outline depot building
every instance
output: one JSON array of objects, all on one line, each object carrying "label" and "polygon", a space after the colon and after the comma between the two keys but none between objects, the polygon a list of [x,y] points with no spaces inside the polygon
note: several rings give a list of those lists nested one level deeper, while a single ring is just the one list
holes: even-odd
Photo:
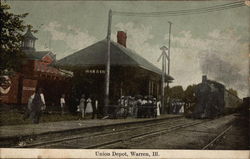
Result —
[{"label": "depot building", "polygon": [[[116,104],[118,99],[122,96],[151,95],[157,98],[161,97],[160,96],[161,82],[161,70],[144,58],[131,49],[127,48],[126,43],[127,37],[126,33],[122,31],[117,31],[117,43],[111,40],[110,49],[110,90],[109,99],[111,104]],[[104,105],[105,83],[105,71],[107,60],[107,39],[105,39],[95,43],[64,58],[56,62],[56,66],[62,69],[70,70],[74,73],[73,80],[74,87],[77,97],[80,98],[81,94],[97,99],[100,103],[100,105]],[[174,79],[170,76],[166,75],[166,82],[170,82]]]}]

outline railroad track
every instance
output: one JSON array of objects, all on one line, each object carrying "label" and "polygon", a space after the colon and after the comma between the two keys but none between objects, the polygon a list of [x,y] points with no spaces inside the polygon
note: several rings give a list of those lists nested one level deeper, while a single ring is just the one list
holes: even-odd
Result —
[{"label": "railroad track", "polygon": [[158,130],[157,131],[147,132],[140,134],[132,136],[126,137],[128,138],[121,139],[110,141],[106,143],[99,144],[86,147],[82,147],[86,149],[101,148],[105,148],[112,145],[116,147],[120,147],[114,144],[123,144],[127,142],[134,141],[139,141],[148,138],[160,135],[177,130],[183,128],[187,128],[185,127],[193,126],[202,123],[206,121],[199,121],[197,122],[193,122],[187,123],[176,125],[171,125],[170,127]]},{"label": "railroad track", "polygon": [[[69,137],[64,137],[62,138],[45,141],[33,143],[27,143],[29,144],[15,146],[15,148],[19,148],[34,147],[48,145],[62,142],[66,141],[75,140],[79,139],[90,138],[93,136],[99,136],[106,135],[114,133],[129,131],[136,130],[134,129],[139,129],[144,127],[148,127],[160,125],[165,124],[170,124],[172,121],[173,120],[180,122],[186,119],[182,118],[173,118],[175,119],[170,119],[157,121],[154,123],[139,123],[137,124],[142,126],[140,126],[128,125],[124,125],[124,128],[119,130],[119,127],[116,131],[116,129],[108,129],[108,131],[94,133],[89,135],[79,134],[81,135],[75,135],[71,136],[67,135],[65,135]],[[142,125],[143,124],[145,125]],[[127,127],[129,128],[126,128]]]},{"label": "railroad track", "polygon": [[95,148],[104,148],[111,145],[120,144],[128,141],[141,140],[142,140],[148,137],[152,137],[158,135],[174,131],[175,130],[195,125],[208,121],[208,120],[203,121],[199,120],[193,120],[182,118],[178,119],[174,119],[163,121],[156,123],[145,124],[145,123],[135,126],[118,130],[114,130],[114,129],[107,131],[95,133],[88,135],[84,135],[84,134],[71,137],[72,136],[69,137],[47,141],[30,144],[25,145],[21,146],[17,146],[18,148],[23,147],[27,147],[32,148],[30,147],[51,148],[82,148],[86,149]]},{"label": "railroad track", "polygon": [[230,131],[232,128],[232,124],[229,126],[221,132],[215,137],[205,146],[201,149],[204,150],[212,149],[212,147],[214,147],[217,142],[224,137],[226,133]]},{"label": "railroad track", "polygon": [[230,126],[228,126],[224,129],[216,136],[206,145],[203,147],[202,146],[202,150],[204,150],[213,149],[213,148],[226,134],[232,129],[233,125],[236,121],[236,119],[235,119],[228,125]]},{"label": "railroad track", "polygon": [[[168,122],[172,122],[173,120],[180,121],[184,120],[184,117],[177,117],[175,118],[171,118],[152,120],[146,121],[132,122],[121,124],[117,124],[104,126],[92,127],[80,129],[72,129],[72,131],[62,131],[54,133],[50,133],[26,137],[11,145],[8,146],[16,148],[22,148],[38,146],[43,145],[47,143],[55,143],[69,140],[78,139],[89,137],[96,135],[104,134],[113,132],[114,128],[116,132],[122,131],[126,131],[142,127],[149,127],[153,125],[157,125]],[[82,135],[85,134],[87,135]]]}]

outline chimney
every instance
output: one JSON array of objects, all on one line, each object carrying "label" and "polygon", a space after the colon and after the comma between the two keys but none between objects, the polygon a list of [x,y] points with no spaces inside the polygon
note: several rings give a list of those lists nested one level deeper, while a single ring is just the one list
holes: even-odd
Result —
[{"label": "chimney", "polygon": [[208,76],[204,75],[202,77],[202,83],[206,82],[207,81],[207,77]]},{"label": "chimney", "polygon": [[118,31],[117,34],[117,43],[118,43],[124,46],[125,48],[126,46],[126,42],[127,36],[125,32],[123,31]]}]

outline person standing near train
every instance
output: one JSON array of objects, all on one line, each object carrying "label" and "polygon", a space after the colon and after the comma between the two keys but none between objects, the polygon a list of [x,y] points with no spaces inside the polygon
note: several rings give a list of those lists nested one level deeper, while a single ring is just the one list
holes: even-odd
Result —
[{"label": "person standing near train", "polygon": [[65,112],[65,94],[62,94],[61,98],[60,98],[61,112],[62,116]]},{"label": "person standing near train", "polygon": [[33,98],[31,104],[31,115],[30,113],[32,121],[32,122],[38,124],[41,116],[42,114],[42,110],[45,110],[45,106],[46,108],[45,103],[44,96],[42,92],[42,91],[41,87],[40,89],[37,89],[34,95],[33,94],[31,98]]},{"label": "person standing near train", "polygon": [[142,100],[142,96],[138,96],[138,98],[136,102],[136,108],[137,106],[136,115],[137,118],[141,118],[142,116],[142,104],[143,104]]},{"label": "person standing near train", "polygon": [[92,101],[90,97],[87,99],[86,111],[85,109],[86,113],[87,114],[91,114],[93,119],[93,113],[94,115],[93,110]]},{"label": "person standing near train", "polygon": [[157,106],[157,116],[160,116],[161,105],[161,101],[159,99],[156,104]]},{"label": "person standing near train", "polygon": [[84,93],[81,97],[79,106],[79,110],[81,113],[81,117],[84,118],[85,116],[85,105],[86,99],[85,101],[85,97]]},{"label": "person standing near train", "polygon": [[23,119],[23,120],[27,120],[25,119],[30,118],[31,112],[31,106],[34,96],[34,94],[30,96],[27,104],[27,108],[24,114]]},{"label": "person standing near train", "polygon": [[38,89],[38,90],[41,97],[41,98],[43,105],[41,109],[42,109],[43,112],[46,108],[45,98],[43,93],[43,89],[41,88]]},{"label": "person standing near train", "polygon": [[96,118],[98,118],[99,112],[98,104],[98,100],[96,98],[94,101],[95,105],[94,103],[95,106],[94,107],[93,116],[92,114],[92,119],[94,119],[96,115]]}]

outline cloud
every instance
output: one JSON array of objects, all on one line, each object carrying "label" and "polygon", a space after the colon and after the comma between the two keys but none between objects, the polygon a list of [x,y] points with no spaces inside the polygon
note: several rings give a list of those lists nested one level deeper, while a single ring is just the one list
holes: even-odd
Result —
[{"label": "cloud", "polygon": [[[195,64],[193,68],[197,71],[197,66],[199,66],[199,69],[202,74],[207,74],[209,78],[219,81],[225,84],[227,88],[233,88],[239,90],[241,96],[247,96],[247,90],[248,62],[248,43],[243,40],[237,33],[237,31],[231,28],[223,30],[215,30],[208,32],[206,38],[193,37],[190,31],[185,31],[181,32],[179,36],[174,36],[172,40],[175,48],[180,48],[172,52],[181,55],[183,51],[185,53],[182,57],[186,59],[186,64],[193,65],[189,62],[193,61]],[[184,69],[189,67],[189,66]]]},{"label": "cloud", "polygon": [[[147,59],[152,63],[160,67],[161,63],[157,62],[157,60],[161,53],[159,45],[153,45],[148,41],[154,39],[154,35],[152,33],[152,26],[138,25],[133,24],[135,23],[129,22],[127,23],[119,23],[115,25],[115,30],[124,31],[127,33],[127,47],[133,50],[134,50],[143,57]],[[115,42],[116,40],[116,32],[113,32],[112,34],[112,38]]]},{"label": "cloud", "polygon": [[36,46],[36,50],[38,50],[49,51],[49,48],[47,44],[44,44],[44,45],[40,43],[37,43]]},{"label": "cloud", "polygon": [[50,32],[52,36],[52,40],[64,40],[66,37],[66,33],[58,30],[59,29],[62,27],[61,24],[57,23],[59,22],[53,21],[55,22],[50,22],[49,24],[44,26],[44,30]]},{"label": "cloud", "polygon": [[[82,31],[81,29],[71,25],[65,26],[63,26],[59,23],[55,21],[54,22],[50,22],[49,24],[44,26],[43,29],[51,34],[51,40],[58,41],[62,41],[66,43],[66,50],[75,51],[82,49],[92,44],[97,41],[95,37],[89,34],[89,32],[85,30],[86,31]],[[61,54],[61,56],[65,56],[67,54]]]},{"label": "cloud", "polygon": [[213,30],[213,31],[208,33],[208,36],[212,38],[219,38],[220,36],[220,31],[217,29]]}]

